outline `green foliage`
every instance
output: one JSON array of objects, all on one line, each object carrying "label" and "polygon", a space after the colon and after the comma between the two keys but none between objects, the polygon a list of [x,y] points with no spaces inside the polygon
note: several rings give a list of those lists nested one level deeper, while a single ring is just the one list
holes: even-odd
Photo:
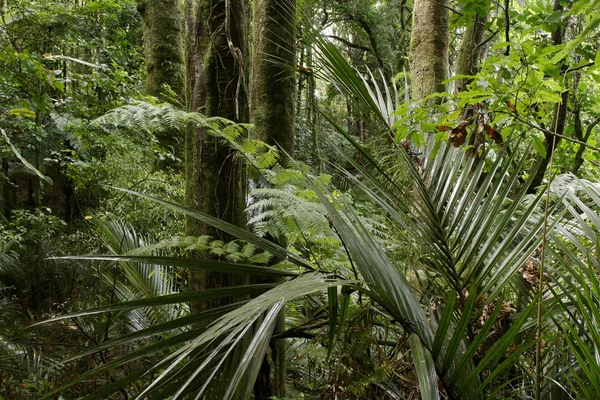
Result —
[{"label": "green foliage", "polygon": [[2,231],[0,246],[5,249],[12,248],[15,250],[26,250],[28,243],[36,242],[37,243],[48,239],[62,230],[66,226],[65,222],[50,214],[50,208],[44,208],[31,211],[25,210],[12,210],[9,222],[0,224]]},{"label": "green foliage", "polygon": [[[0,147],[2,191],[0,234],[0,368],[3,372],[0,397],[37,398],[61,394],[98,399],[113,395],[165,398],[249,398],[255,376],[272,340],[279,313],[285,312],[288,349],[290,398],[530,398],[538,392],[542,398],[596,398],[600,392],[598,246],[600,195],[597,182],[599,108],[598,1],[565,2],[566,11],[554,11],[548,2],[533,0],[511,5],[507,22],[500,6],[477,0],[458,0],[453,18],[454,39],[489,8],[485,58],[475,76],[453,76],[447,93],[437,93],[431,107],[404,99],[407,90],[387,83],[395,70],[402,73],[397,86],[407,87],[410,74],[406,69],[410,1],[305,3],[328,25],[329,41],[315,33],[313,21],[304,21],[301,67],[316,99],[306,99],[300,86],[299,105],[308,109],[298,120],[298,161],[281,166],[277,150],[251,137],[251,126],[186,111],[137,94],[143,80],[140,21],[133,1],[106,0],[78,3],[44,0],[5,3],[0,34],[0,121],[5,138]],[[159,147],[158,134],[184,130],[196,125],[231,148],[249,167],[248,227],[237,227],[180,206],[184,197],[181,173],[155,168],[160,162],[181,163],[171,150]],[[275,282],[189,292],[189,270],[275,278]],[[548,172],[554,176],[549,187],[530,188],[540,159],[549,158],[548,136],[554,129],[556,108],[567,96],[566,126]],[[184,215],[225,231],[236,239],[226,242],[207,236],[183,236]],[[237,303],[190,314],[190,303],[235,297]],[[542,388],[536,389],[534,347],[542,343]],[[448,132],[465,130],[465,145],[449,146]],[[542,303],[542,338],[535,339],[537,301]],[[453,80],[470,79],[467,91],[452,93]],[[474,142],[487,126],[498,135]],[[49,323],[25,331],[20,329],[45,317]],[[591,181],[555,174],[572,171]],[[508,21],[510,41],[503,41]],[[552,35],[563,33],[560,46]]]}]

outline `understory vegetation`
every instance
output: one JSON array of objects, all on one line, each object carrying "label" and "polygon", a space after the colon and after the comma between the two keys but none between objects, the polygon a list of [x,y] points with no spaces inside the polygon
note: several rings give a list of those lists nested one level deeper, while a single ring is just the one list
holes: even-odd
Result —
[{"label": "understory vegetation", "polygon": [[[408,44],[423,1],[313,1],[281,2],[293,11],[294,44],[289,49],[297,60],[289,66],[280,53],[263,55],[272,63],[293,74],[292,146],[261,132],[263,121],[241,110],[246,97],[234,97],[235,119],[209,107],[213,91],[197,91],[193,82],[213,70],[194,70],[179,87],[167,82],[152,92],[144,83],[152,72],[147,47],[149,1],[117,0],[0,0],[0,296],[0,399],[457,399],[592,399],[600,397],[600,51],[600,6],[596,1],[447,1],[448,74],[426,93],[416,94],[418,64]],[[180,43],[187,59],[171,61],[194,66],[193,51],[212,41],[207,54],[220,54],[218,34]],[[219,69],[230,65],[222,56],[216,74],[223,90],[247,91],[250,78],[235,80]],[[190,1],[173,3],[187,18],[207,11]],[[246,61],[233,33],[228,33],[224,46]],[[473,69],[459,67],[464,58],[475,57]],[[232,193],[243,199],[243,210],[236,210]],[[192,107],[196,94],[208,104]],[[249,37],[257,44],[258,28]],[[481,38],[471,31],[481,25]]]}]

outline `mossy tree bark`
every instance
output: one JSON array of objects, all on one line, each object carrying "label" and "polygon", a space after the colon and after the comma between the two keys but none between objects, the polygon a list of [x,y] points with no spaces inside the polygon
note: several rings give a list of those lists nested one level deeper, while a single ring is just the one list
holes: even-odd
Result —
[{"label": "mossy tree bark", "polygon": [[182,41],[182,14],[179,0],[140,0],[138,7],[143,20],[144,34],[144,43],[146,62],[146,93],[160,98],[165,84],[169,86],[177,94],[183,93],[184,77],[184,65]]},{"label": "mossy tree bark", "polygon": [[412,98],[418,100],[436,92],[441,92],[445,90],[445,86],[442,82],[448,78],[448,55],[449,33],[449,15],[448,0],[415,0],[413,11],[413,28],[411,38],[411,84]]},{"label": "mossy tree bark", "polygon": [[292,156],[295,145],[294,125],[295,121],[295,106],[294,102],[295,88],[296,19],[295,0],[255,0],[253,7],[253,40],[252,63],[252,80],[251,84],[252,104],[251,114],[254,125],[254,135],[272,145],[276,145]]},{"label": "mossy tree bark", "polygon": [[[475,75],[478,71],[478,65],[485,48],[484,42],[485,26],[488,16],[489,9],[483,14],[475,14],[472,23],[466,28],[456,62],[456,75]],[[467,89],[467,85],[471,83],[472,79],[458,79],[455,84],[455,92],[459,93]]]},{"label": "mossy tree bark", "polygon": [[[183,27],[181,5],[179,0],[139,0],[138,8],[143,20],[145,57],[146,61],[146,93],[163,101],[171,102],[174,100],[163,94],[167,85],[176,95],[181,96],[184,91],[184,64],[182,34]],[[161,146],[169,150],[177,157],[183,157],[182,145],[183,141],[182,135],[175,131],[170,131],[159,135],[158,139]],[[173,162],[163,162],[158,167],[173,166]]]},{"label": "mossy tree bark", "polygon": [[[247,13],[246,2],[242,0],[203,0],[196,11],[194,21],[187,20],[187,28],[193,36],[188,45],[188,89],[191,93],[189,103],[192,110],[201,112],[208,116],[219,116],[238,122],[248,122],[247,76]],[[187,198],[189,207],[239,226],[245,226],[246,177],[244,164],[234,155],[233,151],[203,129],[191,128],[188,134],[186,147],[187,159]],[[233,275],[214,272],[192,275],[191,286],[197,288],[212,288],[243,284],[245,280]],[[189,220],[188,233],[194,235],[208,235],[223,241],[231,241],[231,237],[205,224]],[[225,304],[233,299],[223,299],[219,301],[198,305],[194,308],[198,310]],[[193,8],[193,3],[188,2],[188,8]]]},{"label": "mossy tree bark", "polygon": [[[251,118],[254,125],[253,136],[278,147],[291,157],[295,147],[295,99],[296,89],[295,75],[296,31],[296,0],[256,0],[253,5],[253,37],[251,99]],[[254,390],[255,399],[267,399],[274,395],[278,397],[284,397],[286,369],[285,356],[285,338],[271,342],[271,361],[264,359]],[[280,312],[275,333],[285,330],[285,314]],[[284,244],[285,238],[277,238],[278,244]]]}]

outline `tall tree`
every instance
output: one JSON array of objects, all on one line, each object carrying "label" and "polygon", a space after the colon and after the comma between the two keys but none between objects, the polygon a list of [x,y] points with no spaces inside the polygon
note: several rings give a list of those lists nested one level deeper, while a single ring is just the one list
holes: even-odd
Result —
[{"label": "tall tree", "polygon": [[[146,60],[146,93],[162,100],[170,102],[174,100],[164,95],[167,85],[177,96],[183,94],[184,84],[184,62],[182,42],[182,14],[180,2],[176,0],[139,0],[138,9],[143,18],[145,56]],[[161,146],[174,152],[175,156],[181,156],[181,143],[184,139],[175,131],[169,131],[158,135],[158,139]]]},{"label": "tall tree", "polygon": [[[296,25],[296,0],[258,0],[254,2],[252,19],[253,27],[252,72],[251,89],[251,119],[254,124],[253,132],[256,137],[278,147],[291,157],[295,147],[295,83]],[[267,399],[274,395],[281,397],[285,396],[285,338],[271,341],[271,346],[273,364],[272,369],[268,359],[264,359],[255,387],[255,399]],[[283,331],[285,327],[285,314],[280,312],[274,333]],[[274,239],[281,243],[285,238]]]},{"label": "tall tree", "polygon": [[421,99],[432,93],[444,91],[445,85],[441,83],[448,78],[449,11],[448,0],[415,0],[413,12],[413,28],[411,38],[411,72],[412,98]]},{"label": "tall tree", "polygon": [[[188,21],[188,29],[193,36],[188,49],[196,54],[189,54],[188,73],[191,87],[190,102],[193,110],[202,112],[208,116],[219,116],[238,122],[247,122],[249,113],[247,93],[247,26],[248,22],[246,2],[242,0],[203,0],[196,11],[195,21]],[[188,204],[191,208],[240,226],[245,224],[245,211],[246,187],[245,170],[241,161],[234,156],[233,151],[204,129],[195,128],[190,130],[187,140],[187,183],[186,187]],[[236,281],[231,275],[213,272],[201,274],[193,279],[193,285],[201,287],[218,287],[230,285]],[[189,233],[196,235],[209,235],[227,242],[230,237],[205,224],[196,223],[189,226]]]}]

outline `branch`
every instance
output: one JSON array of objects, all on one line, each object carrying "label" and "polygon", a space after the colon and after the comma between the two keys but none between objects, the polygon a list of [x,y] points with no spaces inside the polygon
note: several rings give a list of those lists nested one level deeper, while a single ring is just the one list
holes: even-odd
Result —
[{"label": "branch", "polygon": [[462,17],[464,16],[464,14],[458,10],[451,7],[447,5],[443,2],[438,1],[435,3],[440,6]]},{"label": "branch", "polygon": [[324,35],[325,37],[330,38],[337,40],[341,42],[349,47],[369,52],[371,49],[367,47],[356,44],[353,43],[341,37],[334,35]]},{"label": "branch", "polygon": [[588,140],[594,127],[600,123],[600,118],[598,118],[593,121],[588,126],[586,130],[586,134],[584,140]]},{"label": "branch", "polygon": [[538,125],[532,123],[512,114],[515,119],[524,124],[534,129],[536,129],[548,135],[558,137],[574,143],[577,143],[590,149],[600,152],[600,148],[591,145],[585,142],[569,137],[559,134],[553,132],[549,130]]},{"label": "branch", "polygon": [[481,42],[476,45],[473,50],[473,53],[476,53],[478,49],[487,43],[496,36],[496,35],[499,31],[500,30],[496,30],[487,38],[485,39]]},{"label": "branch", "polygon": [[568,73],[582,69],[586,68],[590,66],[592,66],[596,63],[593,61],[582,65],[581,65],[577,67],[568,68],[564,73],[564,74]]}]

